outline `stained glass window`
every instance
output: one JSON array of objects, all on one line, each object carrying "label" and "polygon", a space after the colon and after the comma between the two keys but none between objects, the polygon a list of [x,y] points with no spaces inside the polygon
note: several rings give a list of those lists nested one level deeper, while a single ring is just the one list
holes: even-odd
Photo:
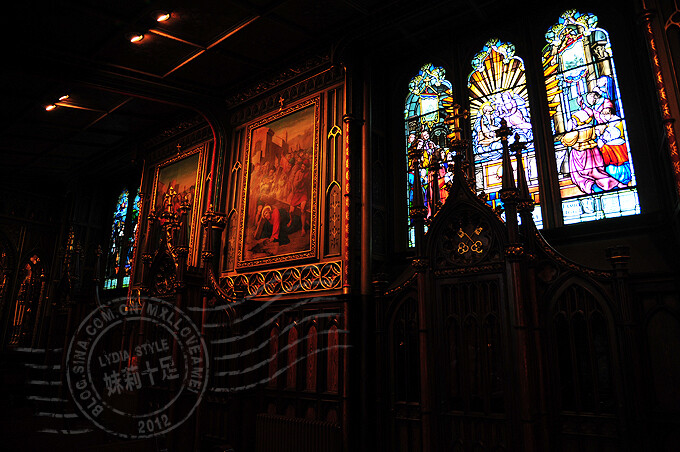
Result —
[{"label": "stained glass window", "polygon": [[550,112],[564,223],[568,224],[640,213],[638,197],[625,120],[609,37],[606,31],[597,27],[597,16],[569,10],[561,15],[558,22],[549,29],[545,36],[548,43],[543,50],[543,65]]},{"label": "stained glass window", "polygon": [[138,226],[139,226],[138,220],[141,204],[141,198],[138,190],[132,208],[130,223],[132,227],[132,230],[127,240],[127,254],[124,269],[123,287],[128,287],[130,282],[131,272],[131,268],[133,260],[135,248],[135,242],[137,235]]},{"label": "stained glass window", "polygon": [[[432,207],[429,202],[433,197],[430,192],[436,189],[439,193],[439,197],[442,203],[448,194],[445,188],[453,175],[446,164],[438,165],[436,169],[430,163],[435,152],[440,161],[446,162],[450,160],[448,143],[446,137],[450,131],[444,123],[445,115],[444,100],[451,97],[451,83],[445,79],[445,69],[429,64],[425,64],[410,82],[404,110],[406,158],[408,162],[408,149],[415,143],[418,150],[423,150],[420,159],[420,177],[425,203],[428,210],[428,218],[432,213]],[[414,196],[413,190],[416,176],[415,172],[409,165],[407,193],[409,210],[413,207]],[[415,230],[409,218],[409,246],[415,246]],[[438,171],[438,187],[431,187],[430,182],[434,180],[433,171]]]},{"label": "stained glass window", "polygon": [[[502,168],[502,148],[500,138],[494,133],[500,126],[501,120],[505,119],[512,132],[512,137],[516,137],[527,145],[523,153],[523,164],[531,195],[535,202],[539,203],[538,171],[534,146],[524,63],[522,59],[515,55],[515,45],[491,38],[485,45],[481,51],[476,54],[472,61],[473,70],[468,79],[468,84],[476,187],[479,192],[483,191],[489,195],[489,204],[494,207],[502,205],[498,193],[501,188]],[[536,225],[540,228],[542,224],[540,207],[536,206],[533,214]],[[516,169],[516,159],[512,156],[512,165]],[[513,142],[515,138],[509,138],[509,143]]]},{"label": "stained glass window", "polygon": [[[116,204],[113,215],[113,220],[104,281],[104,289],[114,289],[119,287],[124,288],[129,286],[131,273],[132,258],[134,254],[135,240],[141,199],[139,194],[136,195],[131,209],[129,209],[130,194],[126,188],[120,195]],[[129,214],[130,224],[126,227]]]}]

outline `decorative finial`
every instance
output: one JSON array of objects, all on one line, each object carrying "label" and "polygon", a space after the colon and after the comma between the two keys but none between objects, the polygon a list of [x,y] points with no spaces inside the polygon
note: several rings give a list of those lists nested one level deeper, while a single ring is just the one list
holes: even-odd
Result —
[{"label": "decorative finial", "polygon": [[496,131],[496,136],[500,137],[503,150],[502,159],[502,190],[506,192],[516,190],[516,186],[511,161],[507,137],[512,133],[511,129],[507,126],[507,121],[503,118],[500,122],[500,126]]},{"label": "decorative finial", "polygon": [[496,136],[500,138],[501,140],[506,141],[507,141],[507,137],[512,134],[512,129],[507,126],[507,122],[505,119],[501,119],[500,123],[500,127],[497,128],[495,132]]},{"label": "decorative finial", "polygon": [[449,113],[445,119],[444,123],[448,125],[451,131],[447,136],[452,143],[461,141],[462,137],[461,133],[463,129],[462,128],[460,123],[461,119],[467,119],[469,115],[469,111],[464,109],[458,104],[454,104],[448,109]]}]

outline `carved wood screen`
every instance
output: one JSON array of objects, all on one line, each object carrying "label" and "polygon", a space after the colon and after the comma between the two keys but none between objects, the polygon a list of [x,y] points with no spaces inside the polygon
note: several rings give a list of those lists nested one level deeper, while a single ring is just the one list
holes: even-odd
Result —
[{"label": "carved wood screen", "polygon": [[279,335],[280,335],[278,326],[275,326],[270,333],[269,341],[268,370],[268,377],[267,381],[268,386],[276,388],[278,385],[277,375],[279,371]]},{"label": "carved wood screen", "polygon": [[390,438],[394,441],[392,450],[407,451],[421,451],[420,400],[420,361],[418,331],[418,312],[416,299],[409,297],[398,303],[389,326],[390,362],[390,390],[391,410],[393,415]]},{"label": "carved wood screen", "polygon": [[306,354],[305,361],[306,363],[305,390],[313,392],[317,390],[317,362],[318,346],[317,329],[315,325],[312,325],[307,332],[306,347]]},{"label": "carved wood screen", "polygon": [[298,327],[292,326],[288,333],[287,356],[286,381],[286,389],[296,389],[297,385],[298,349]]},{"label": "carved wood screen", "polygon": [[649,409],[649,431],[652,438],[651,447],[654,451],[667,452],[676,451],[680,442],[680,431],[677,427],[680,420],[680,353],[680,296],[668,287],[654,286],[654,293],[646,293],[640,302],[644,308],[644,321],[642,329],[646,344],[644,354],[647,358],[644,368],[650,389],[648,393]]},{"label": "carved wood screen", "polygon": [[554,423],[558,450],[580,450],[617,451],[621,449],[619,417],[617,411],[617,389],[614,385],[616,372],[613,367],[612,322],[603,304],[584,285],[574,284],[567,287],[557,295],[551,314],[550,337],[550,352],[554,359],[551,367],[554,408]]},{"label": "carved wood screen", "polygon": [[506,387],[510,372],[506,369],[508,348],[507,331],[503,321],[505,317],[503,311],[503,285],[500,275],[487,275],[473,280],[469,278],[446,280],[437,282],[438,306],[441,310],[435,330],[442,339],[438,352],[434,355],[432,368],[441,370],[436,398],[441,407],[440,430],[444,444],[453,449],[468,450],[506,450],[508,442],[508,418],[506,414]]},{"label": "carved wood screen", "polygon": [[[565,452],[639,450],[634,446],[645,426],[640,426],[640,395],[637,314],[627,281],[628,250],[623,245],[606,250],[614,271],[592,270],[570,261],[554,250],[536,229],[531,216],[531,204],[509,178],[503,181],[506,221],[475,194],[464,173],[462,159],[458,155],[449,195],[424,232],[424,208],[417,208],[415,257],[410,268],[388,285],[377,305],[378,325],[388,331],[387,339],[378,334],[378,351],[389,355],[391,372],[381,372],[379,363],[378,400],[388,399],[381,412],[392,429],[382,428],[385,437],[395,438],[392,449],[451,451],[530,451],[556,450]],[[413,343],[418,351],[419,398],[410,397],[414,382],[405,380],[413,364],[397,351]],[[504,142],[504,168],[512,168],[507,146]],[[393,391],[386,395],[379,385],[388,382]],[[667,376],[659,374],[661,385],[668,385]],[[420,434],[420,442],[411,434],[414,430]],[[514,220],[519,211],[521,224]]]},{"label": "carved wood screen", "polygon": [[332,324],[328,331],[327,346],[328,350],[326,356],[327,356],[326,367],[326,389],[328,393],[337,393],[339,386],[339,351],[338,347],[339,343],[338,325]]}]

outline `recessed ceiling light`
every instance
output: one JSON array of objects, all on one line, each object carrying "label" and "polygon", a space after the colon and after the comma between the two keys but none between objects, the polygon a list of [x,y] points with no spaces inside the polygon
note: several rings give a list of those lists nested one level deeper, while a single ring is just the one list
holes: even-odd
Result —
[{"label": "recessed ceiling light", "polygon": [[57,100],[62,101],[63,101],[69,98],[69,95],[67,94],[62,96]]},{"label": "recessed ceiling light", "polygon": [[48,111],[49,111],[53,110],[57,108],[57,106],[53,104],[51,104],[46,106],[45,105],[45,110]]},{"label": "recessed ceiling light", "polygon": [[171,16],[171,14],[164,11],[157,11],[154,15],[156,21],[159,22],[163,22],[168,20]]},{"label": "recessed ceiling light", "polygon": [[130,36],[130,42],[133,43],[140,42],[144,37],[144,35],[143,34],[139,34],[135,33],[131,35]]}]

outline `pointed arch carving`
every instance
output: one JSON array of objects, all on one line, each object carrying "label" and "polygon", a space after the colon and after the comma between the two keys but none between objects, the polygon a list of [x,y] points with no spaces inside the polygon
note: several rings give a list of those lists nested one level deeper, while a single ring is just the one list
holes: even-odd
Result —
[{"label": "pointed arch carving", "polygon": [[326,256],[340,255],[342,243],[342,198],[340,185],[334,180],[328,187],[326,191],[326,252]]},{"label": "pointed arch carving", "polygon": [[339,334],[337,322],[335,320],[328,330],[327,346],[328,350],[327,354],[326,387],[327,392],[332,393],[337,393],[339,389]]},{"label": "pointed arch carving", "polygon": [[454,184],[460,185],[451,191],[451,197],[436,215],[431,230],[428,234],[426,248],[429,255],[433,256],[433,263],[438,273],[444,273],[448,269],[466,267],[488,263],[497,263],[501,261],[506,240],[502,221],[496,212],[475,194],[469,185],[463,185],[463,180],[454,179]]},{"label": "pointed arch carving", "polygon": [[286,384],[286,389],[296,389],[297,385],[297,379],[298,339],[298,328],[294,323],[291,327],[288,333],[287,354]]},{"label": "pointed arch carving", "polygon": [[418,312],[416,299],[411,296],[407,296],[397,303],[389,324],[390,361],[391,379],[394,385],[392,389],[393,398],[394,402],[420,402],[420,384],[418,322]]},{"label": "pointed arch carving", "polygon": [[[564,437],[576,435],[587,444],[619,448],[622,433],[618,426],[618,401],[620,397],[621,379],[616,352],[618,348],[616,341],[615,324],[616,313],[608,299],[596,285],[578,276],[571,276],[558,283],[550,298],[545,318],[549,339],[547,352],[554,362],[550,368],[552,386],[557,389],[553,395],[554,416],[563,418],[558,432]],[[595,429],[590,435],[584,435],[584,428]]]},{"label": "pointed arch carving", "polygon": [[317,387],[317,367],[318,345],[317,325],[313,325],[308,329],[306,341],[306,377],[305,390],[312,392],[315,392]]},{"label": "pointed arch carving", "polygon": [[680,379],[680,356],[677,352],[680,348],[680,319],[677,314],[666,307],[660,307],[649,314],[644,326],[644,331],[649,349],[648,351],[655,409],[670,412],[676,410],[680,403],[680,388],[677,383]]},{"label": "pointed arch carving", "polygon": [[224,254],[224,271],[233,271],[235,266],[235,260],[238,229],[238,215],[235,209],[233,209],[228,213],[227,226],[224,233],[226,236],[224,241],[225,245],[223,252]]}]

